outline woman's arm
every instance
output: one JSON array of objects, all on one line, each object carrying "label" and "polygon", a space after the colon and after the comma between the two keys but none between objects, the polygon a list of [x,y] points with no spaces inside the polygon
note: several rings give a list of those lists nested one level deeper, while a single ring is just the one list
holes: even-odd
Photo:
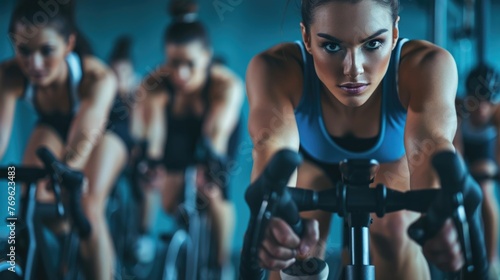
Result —
[{"label": "woman's arm", "polygon": [[139,99],[134,109],[134,113],[137,117],[137,126],[141,128],[136,131],[139,135],[139,139],[148,141],[148,149],[145,153],[149,159],[159,160],[163,157],[164,147],[166,141],[167,135],[165,108],[168,101],[168,96],[165,87],[161,86],[161,81],[158,81],[158,73],[152,73],[143,80],[138,92]]},{"label": "woman's arm", "polygon": [[[407,119],[405,131],[405,145],[410,175],[410,185],[412,189],[440,188],[440,183],[431,163],[432,158],[438,151],[455,150],[452,143],[457,127],[457,119],[455,109],[455,98],[457,86],[457,72],[454,60],[448,52],[435,46],[425,43],[416,43],[417,45],[406,57],[402,58],[400,76],[400,92],[409,96]],[[423,247],[423,253],[431,262],[441,269],[448,271],[456,271],[462,267],[463,260],[457,231],[449,218],[435,237],[426,241]]]},{"label": "woman's arm", "polygon": [[423,44],[411,50],[401,62],[400,79],[400,92],[408,96],[407,117],[405,132],[405,145],[407,158],[410,171],[410,184],[412,189],[433,188],[439,188],[438,178],[431,165],[431,159],[436,152],[447,150],[454,150],[452,142],[457,128],[457,120],[455,108],[455,98],[458,80],[456,67],[453,57],[446,51],[430,44]]},{"label": "woman's arm", "polygon": [[497,131],[495,156],[497,167],[500,163],[500,137],[497,135],[500,134],[500,104],[496,104],[494,108],[493,121],[492,121],[494,126],[495,126]]},{"label": "woman's arm", "polygon": [[244,97],[242,81],[227,69],[215,65],[213,74],[216,79],[217,83],[211,92],[210,97],[210,108],[203,125],[203,134],[209,138],[214,149],[219,154],[226,154],[229,139],[238,121]]},{"label": "woman's arm", "polygon": [[[248,98],[250,106],[249,129],[254,146],[253,151],[253,165],[251,177],[252,182],[258,178],[273,155],[278,151],[285,148],[298,151],[299,147],[299,135],[294,113],[294,96],[300,96],[299,92],[302,88],[302,70],[299,63],[291,56],[285,56],[282,49],[261,54],[252,59],[248,68],[246,81]],[[304,220],[304,234],[300,239],[283,220],[274,218],[269,223],[259,255],[261,266],[267,269],[277,270],[288,266],[294,262],[298,251],[305,256],[307,248],[314,248],[319,238],[318,222],[311,220]],[[294,186],[296,182],[296,173],[290,180],[289,184]],[[278,275],[274,272],[269,279],[279,279]]]},{"label": "woman's arm", "polygon": [[0,65],[0,160],[2,159],[6,151],[9,140],[11,135],[14,118],[14,114],[16,103],[22,83],[22,73],[11,63],[7,62]]},{"label": "woman's arm", "polygon": [[462,100],[457,99],[455,103],[457,112],[457,128],[455,136],[453,140],[453,144],[457,152],[463,157],[464,148],[463,143],[463,138],[461,126],[463,119],[464,116],[461,115],[459,109],[462,105]]},{"label": "woman's arm", "polygon": [[110,110],[117,91],[117,83],[114,74],[101,63],[94,59],[86,58],[84,64],[86,67],[83,81],[80,87],[80,96],[81,98],[80,107],[72,123],[67,141],[64,159],[68,166],[78,169],[82,169],[85,165],[93,149],[105,131],[108,120]]},{"label": "woman's arm", "polygon": [[[254,146],[252,155],[254,159],[251,178],[252,182],[259,176],[273,155],[281,149],[287,148],[297,152],[299,148],[299,135],[294,113],[294,108],[292,100],[289,95],[298,89],[302,89],[302,85],[295,85],[299,79],[291,77],[292,73],[301,73],[300,65],[287,62],[284,58],[272,53],[264,53],[253,58],[248,67],[246,80],[247,88],[247,94],[250,108],[249,117],[249,130]],[[292,178],[290,183],[295,186],[296,178]],[[286,117],[278,117],[281,112]],[[296,69],[289,69],[292,67]]]}]

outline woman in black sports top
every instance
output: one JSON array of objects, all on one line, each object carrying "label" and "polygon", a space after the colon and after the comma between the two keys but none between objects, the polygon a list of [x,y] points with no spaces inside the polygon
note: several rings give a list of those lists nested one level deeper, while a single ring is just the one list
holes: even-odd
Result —
[{"label": "woman in black sports top", "polygon": [[[194,1],[173,1],[170,6],[170,11],[173,17],[172,23],[168,26],[165,35],[165,47],[166,63],[148,76],[141,85],[140,94],[144,93],[147,97],[137,108],[144,119],[144,129],[143,134],[149,143],[148,157],[161,161],[162,165],[159,169],[165,180],[157,184],[162,193],[162,205],[167,212],[174,213],[184,194],[184,172],[186,167],[196,164],[195,150],[200,142],[208,143],[209,148],[220,158],[227,157],[230,153],[228,148],[229,140],[237,125],[244,96],[242,83],[238,77],[226,67],[212,63],[212,51],[207,32],[203,24],[195,18],[197,7]],[[230,170],[220,170],[215,174],[210,174],[205,167],[199,166],[199,174],[206,174],[197,178],[198,191],[208,200],[208,206],[214,220],[219,250],[219,262],[224,263],[228,258],[234,224],[234,212],[231,204],[227,199],[227,190],[219,179],[230,175]]]},{"label": "woman in black sports top", "polygon": [[[104,214],[105,204],[110,190],[127,159],[127,150],[124,141],[111,130],[106,130],[109,125],[108,118],[116,92],[116,80],[111,70],[96,58],[78,51],[80,38],[75,26],[71,1],[58,5],[59,12],[45,17],[46,21],[40,22],[40,14],[46,13],[36,1],[22,1],[16,8],[12,15],[9,32],[15,49],[15,58],[0,63],[0,159],[5,153],[12,129],[18,129],[13,126],[15,105],[18,100],[31,103],[39,116],[38,122],[31,136],[24,155],[23,164],[41,166],[41,163],[34,153],[39,146],[46,146],[71,168],[82,170],[88,179],[88,190],[82,199],[82,207],[92,226],[92,232],[89,238],[81,241],[81,249],[88,266],[88,279],[113,279],[114,253]],[[53,200],[53,194],[43,186],[38,186],[37,200],[46,202]]]}]

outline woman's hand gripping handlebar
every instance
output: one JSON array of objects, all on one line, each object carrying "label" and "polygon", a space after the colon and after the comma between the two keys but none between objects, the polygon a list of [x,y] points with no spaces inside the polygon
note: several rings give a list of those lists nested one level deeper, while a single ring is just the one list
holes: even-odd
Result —
[{"label": "woman's hand gripping handlebar", "polygon": [[380,218],[386,213],[405,209],[420,212],[427,212],[427,215],[409,228],[409,235],[421,244],[436,234],[443,226],[445,221],[450,217],[454,218],[466,263],[466,279],[486,279],[487,263],[481,224],[480,210],[481,194],[479,187],[465,169],[454,152],[441,152],[434,157],[433,164],[441,180],[442,190],[433,189],[401,192],[379,185],[375,188],[357,188],[349,186],[348,182],[340,183],[333,189],[318,192],[295,188],[285,189],[288,178],[300,163],[301,159],[299,155],[290,151],[280,151],[271,161],[259,179],[247,189],[246,198],[251,210],[251,218],[245,237],[240,269],[240,279],[262,279],[264,272],[259,266],[258,253],[262,246],[266,229],[272,217],[281,217],[292,227],[297,235],[301,236],[303,227],[297,211],[322,210],[342,214],[358,211],[377,214]]},{"label": "woman's hand gripping handlebar", "polygon": [[[91,232],[91,226],[88,220],[83,213],[81,205],[81,201],[84,185],[86,181],[83,173],[73,170],[55,158],[53,154],[46,148],[42,147],[37,150],[37,155],[42,161],[47,172],[51,175],[52,183],[52,187],[56,196],[59,215],[68,215],[72,219],[77,231],[82,239],[87,238]],[[61,191],[61,185],[67,190],[69,200],[66,208],[62,206]],[[68,213],[64,213],[64,209],[69,209]]]},{"label": "woman's hand gripping handlebar", "polygon": [[424,247],[427,240],[435,236],[441,230],[447,219],[452,218],[459,235],[460,242],[465,263],[463,271],[463,275],[464,279],[487,279],[488,264],[482,226],[481,209],[482,193],[478,184],[467,171],[463,163],[455,153],[451,152],[442,152],[433,157],[432,164],[439,177],[442,191],[438,193],[428,209],[427,214],[418,220],[408,228],[408,232],[411,238]]},{"label": "woman's hand gripping handlebar", "polygon": [[[289,150],[281,150],[272,158],[260,177],[252,184],[248,188],[245,195],[245,198],[250,209],[251,215],[248,227],[245,235],[240,268],[240,279],[264,279],[264,271],[259,265],[259,251],[263,250],[263,244],[268,226],[272,222],[286,222],[298,237],[302,237],[304,230],[304,224],[299,215],[299,212],[289,193],[289,189],[287,186],[288,180],[297,167],[301,164],[302,160],[301,155]],[[288,242],[300,244],[296,237],[288,240]],[[271,220],[274,216],[282,219],[282,221]],[[306,228],[314,227],[315,226],[307,223]]]}]

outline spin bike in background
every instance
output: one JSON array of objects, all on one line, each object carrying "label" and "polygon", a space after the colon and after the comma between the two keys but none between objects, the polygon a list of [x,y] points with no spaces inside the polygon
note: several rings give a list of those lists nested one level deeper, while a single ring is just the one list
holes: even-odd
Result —
[{"label": "spin bike in background", "polygon": [[[218,253],[217,240],[213,230],[212,220],[207,206],[208,200],[197,193],[196,180],[199,165],[205,165],[211,174],[217,174],[226,164],[226,159],[217,156],[212,150],[209,141],[199,141],[196,154],[197,163],[185,169],[184,201],[179,206],[175,217],[176,225],[176,230],[172,233],[161,235],[159,239],[154,240],[155,244],[155,249],[153,261],[146,263],[140,262],[135,258],[129,256],[125,264],[127,270],[126,274],[131,275],[137,279],[155,279],[172,280],[181,279],[192,280],[215,279],[227,279],[226,275],[230,274],[230,267],[221,267],[218,263]],[[144,192],[139,188],[141,180],[148,180],[148,172],[158,166],[160,162],[147,159],[144,152],[134,162],[130,174],[132,201],[134,212],[122,220],[122,225],[128,224],[134,227],[125,242],[120,242],[126,246],[118,251],[129,251],[132,244],[136,244],[139,237],[140,215],[141,204],[144,203]],[[222,176],[218,183],[227,187],[227,176]],[[143,142],[140,146],[141,151],[147,151],[147,143]]]},{"label": "spin bike in background", "polygon": [[[26,182],[27,190],[21,204],[13,205],[13,209],[19,207],[20,214],[16,220],[15,254],[16,258],[15,272],[8,270],[13,264],[4,260],[0,262],[0,279],[8,280],[12,279],[37,280],[41,279],[54,280],[75,280],[84,279],[84,270],[81,266],[82,260],[79,252],[80,240],[90,237],[91,227],[81,208],[81,199],[84,182],[84,177],[83,173],[69,169],[66,165],[57,160],[47,148],[39,148],[36,153],[43,163],[44,168],[37,168],[21,166],[6,166],[0,167],[0,178],[15,183],[9,185],[9,194],[14,194],[11,189],[21,193],[20,184]],[[50,184],[55,196],[55,204],[47,204],[36,201],[37,182],[46,178],[52,179]],[[70,233],[57,236],[47,228],[44,222],[57,220],[62,218],[70,220]],[[10,214],[6,222],[12,221]],[[7,249],[10,250],[10,244],[6,242]]]},{"label": "spin bike in background", "polygon": [[[441,152],[434,157],[432,163],[439,176],[442,188],[438,190],[432,189],[402,192],[390,189],[380,184],[375,188],[369,188],[378,169],[378,163],[373,160],[346,160],[341,163],[342,181],[334,188],[319,192],[303,189],[286,187],[289,177],[301,162],[300,155],[289,150],[282,150],[275,155],[261,175],[246,191],[245,198],[250,208],[251,216],[245,236],[240,265],[240,279],[264,279],[265,271],[259,267],[258,252],[261,246],[267,225],[273,216],[283,218],[300,237],[303,231],[302,221],[299,215],[299,211],[321,210],[345,216],[349,226],[349,242],[350,264],[344,267],[342,279],[351,280],[375,280],[375,267],[370,264],[369,237],[370,213],[375,213],[380,217],[387,213],[405,209],[428,214],[425,219],[411,225],[408,231],[409,235],[421,245],[438,232],[446,220],[451,217],[457,227],[466,263],[460,274],[463,279],[486,280],[488,268],[480,214],[481,193],[479,187],[470,176],[466,176],[465,168],[457,155],[451,152]],[[325,279],[328,275],[328,267],[325,262],[318,259],[311,259],[296,263],[281,272],[283,279]]]}]

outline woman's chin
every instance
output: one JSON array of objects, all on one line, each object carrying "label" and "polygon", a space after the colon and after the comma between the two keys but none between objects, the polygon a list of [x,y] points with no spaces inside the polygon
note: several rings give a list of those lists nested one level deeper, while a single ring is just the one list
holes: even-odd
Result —
[{"label": "woman's chin", "polygon": [[30,79],[31,83],[35,86],[41,87],[45,87],[49,85],[50,84],[46,79],[42,80],[36,79]]},{"label": "woman's chin", "polygon": [[347,107],[356,108],[361,106],[365,104],[368,98],[367,98],[363,96],[358,96],[354,97],[351,97],[343,98],[340,100],[343,105]]}]

